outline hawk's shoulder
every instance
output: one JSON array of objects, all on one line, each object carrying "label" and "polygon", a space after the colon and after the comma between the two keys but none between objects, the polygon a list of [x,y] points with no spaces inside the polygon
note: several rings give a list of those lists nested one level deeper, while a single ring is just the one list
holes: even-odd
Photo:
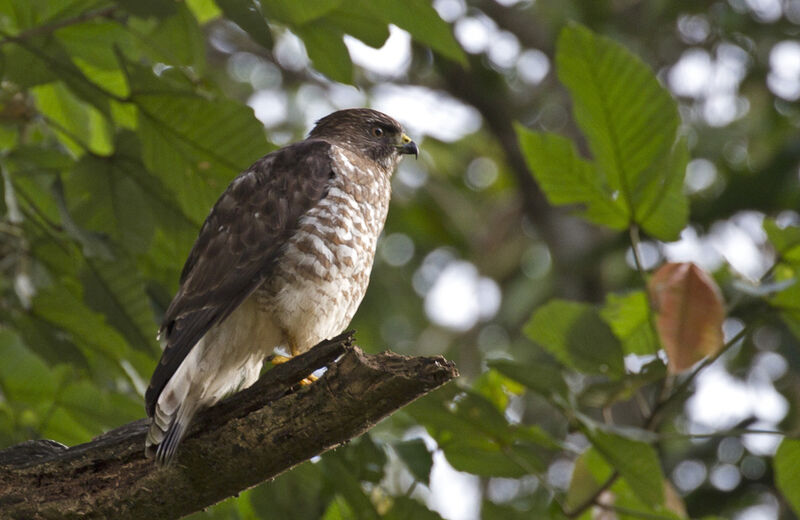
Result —
[{"label": "hawk's shoulder", "polygon": [[160,393],[192,348],[210,328],[224,319],[250,295],[269,275],[284,244],[295,230],[301,217],[325,197],[335,168],[332,157],[332,144],[322,139],[308,139],[280,149],[263,157],[234,179],[218,200],[205,221],[182,271],[179,290],[167,310],[160,330],[161,338],[166,346],[146,393],[146,407],[148,415],[152,415]]}]

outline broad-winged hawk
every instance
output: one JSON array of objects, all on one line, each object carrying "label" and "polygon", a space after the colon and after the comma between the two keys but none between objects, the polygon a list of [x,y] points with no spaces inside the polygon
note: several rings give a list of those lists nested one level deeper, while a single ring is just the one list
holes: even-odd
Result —
[{"label": "broad-winged hawk", "polygon": [[179,289],[166,313],[158,335],[166,346],[146,393],[146,409],[151,421],[145,449],[161,463],[170,462],[197,409],[214,403],[230,393],[255,383],[265,358],[277,347],[285,346],[294,356],[345,330],[366,292],[378,237],[386,219],[390,196],[390,178],[403,154],[417,154],[417,145],[403,133],[400,123],[384,114],[370,109],[339,110],[319,120],[307,139],[266,155],[233,180],[209,214],[182,270]]}]

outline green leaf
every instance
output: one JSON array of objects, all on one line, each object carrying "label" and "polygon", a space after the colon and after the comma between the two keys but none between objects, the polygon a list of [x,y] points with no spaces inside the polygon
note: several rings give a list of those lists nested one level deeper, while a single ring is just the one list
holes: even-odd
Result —
[{"label": "green leaf", "polygon": [[50,439],[69,445],[74,445],[90,441],[94,435],[100,432],[93,432],[62,407],[56,407],[47,417],[46,423],[42,425],[40,433],[42,437]]},{"label": "green leaf", "polygon": [[118,252],[113,260],[87,259],[87,269],[80,274],[86,293],[86,301],[90,302],[93,309],[104,314],[111,325],[124,334],[131,345],[150,354],[160,353],[155,337],[157,326],[150,300],[146,293],[146,288],[140,272],[130,256],[122,252]]},{"label": "green leaf", "polygon": [[555,444],[542,430],[509,425],[504,416],[485,398],[471,391],[461,391],[454,387],[446,387],[408,407],[408,411],[418,422],[426,427],[453,467],[459,470],[481,475],[515,478],[544,469],[542,459]]},{"label": "green leaf", "polygon": [[270,29],[260,8],[260,5],[252,0],[216,0],[216,3],[226,17],[235,23],[243,30],[249,34],[253,40],[268,49],[272,49],[274,43]]},{"label": "green leaf", "polygon": [[800,338],[800,283],[797,282],[800,278],[796,269],[785,264],[779,264],[775,270],[775,276],[776,282],[782,284],[782,289],[778,292],[771,296],[768,300],[770,304],[779,309],[781,317],[792,332],[796,337]]},{"label": "green leaf", "polygon": [[800,515],[800,439],[796,439],[784,438],[777,450],[774,459],[774,467],[776,483],[779,489],[791,506],[795,514]]},{"label": "green leaf", "polygon": [[509,404],[509,398],[511,394],[519,395],[525,391],[523,386],[495,370],[488,370],[473,380],[472,389],[492,403],[499,410],[505,410]]},{"label": "green leaf", "polygon": [[96,8],[98,4],[95,0],[62,0],[58,2],[51,2],[48,0],[29,0],[29,2],[36,5],[35,9],[39,11],[41,17],[40,21],[52,23],[58,21],[68,20],[85,12]]},{"label": "green leaf", "polygon": [[146,17],[152,16],[159,17],[166,17],[174,14],[178,6],[177,2],[158,0],[115,0],[115,2],[121,6],[127,11],[135,16]]},{"label": "green leaf", "polygon": [[315,518],[319,517],[330,497],[323,493],[324,480],[322,472],[322,464],[317,463],[305,462],[280,476],[271,482],[262,484],[253,490],[249,497],[254,510],[262,520],[283,520],[289,518]]},{"label": "green leaf", "polygon": [[0,328],[0,357],[3,361],[0,365],[0,388],[7,401],[36,405],[53,399],[56,390],[54,382],[49,368],[41,358],[27,348],[19,337],[13,331]]},{"label": "green leaf", "polygon": [[529,338],[538,343],[564,364],[580,371],[603,374],[615,378],[624,375],[624,367],[621,344],[600,316],[596,309],[589,304],[559,300],[553,300],[536,311],[525,327],[525,332]]},{"label": "green leaf", "polygon": [[14,36],[21,30],[48,23],[60,22],[78,15],[97,6],[97,2],[90,0],[61,0],[54,2],[47,0],[11,0],[0,3],[0,8],[5,19],[3,29],[8,31],[13,27]]},{"label": "green leaf", "polygon": [[62,365],[70,365],[79,370],[87,369],[86,359],[82,352],[71,342],[67,339],[63,331],[39,319],[30,313],[14,315],[12,325],[15,333],[19,335],[27,347],[51,366]]},{"label": "green leaf", "polygon": [[[83,73],[89,81],[104,87],[105,91],[119,98],[126,98],[129,94],[129,88],[124,74],[119,70],[111,70],[102,68],[84,60],[79,57],[75,57],[74,60],[76,65]],[[111,99],[112,112],[114,104],[119,104],[119,102]]]},{"label": "green leaf", "polygon": [[57,79],[55,73],[44,63],[33,55],[25,48],[18,45],[10,44],[5,46],[4,51],[4,80],[12,82],[21,87],[26,88],[51,82]]},{"label": "green leaf", "polygon": [[[528,496],[524,497],[519,503],[515,503],[516,501],[510,503],[498,504],[488,499],[484,499],[481,504],[480,517],[483,520],[530,520],[533,518],[547,520],[567,520],[568,518],[554,507],[550,507],[550,497],[545,497],[543,492],[537,491],[534,495],[534,499]],[[585,520],[582,515],[578,520]]]},{"label": "green leaf", "polygon": [[466,391],[454,396],[449,406],[454,415],[463,421],[470,423],[490,437],[502,444],[508,444],[514,441],[514,433],[504,415],[488,399],[473,391]]},{"label": "green leaf", "polygon": [[205,38],[192,12],[184,3],[176,3],[178,8],[176,13],[168,17],[161,19],[147,38],[147,48],[156,50],[158,58],[169,64],[189,66],[201,71],[205,68]]},{"label": "green leaf", "polygon": [[200,24],[203,24],[220,16],[221,12],[220,8],[216,4],[213,0],[187,0],[186,3]]},{"label": "green leaf", "polygon": [[621,45],[606,37],[600,36],[577,24],[571,24],[563,29],[558,39],[556,60],[559,78],[567,87],[572,95],[574,116],[587,138],[594,157],[613,190],[620,190],[629,203],[633,202],[632,196],[640,175],[650,169],[653,160],[660,158],[673,144],[679,121],[676,106],[669,94],[658,82],[649,67]]},{"label": "green leaf", "polygon": [[[10,151],[19,146],[19,135],[17,128],[0,124],[0,148]],[[2,65],[3,59],[2,54],[0,54],[0,74],[2,74]]]},{"label": "green leaf", "polygon": [[383,469],[387,461],[387,455],[382,445],[377,444],[368,432],[348,444],[344,449],[338,450],[335,454],[349,469],[351,475],[360,481],[365,482],[370,482],[376,484],[383,478]]},{"label": "green leaf", "polygon": [[781,260],[791,264],[795,264],[800,263],[800,226],[789,225],[781,228],[774,219],[765,219],[763,225],[765,231],[770,242]]},{"label": "green leaf", "polygon": [[499,372],[505,376],[546,397],[551,398],[559,396],[565,399],[569,392],[559,367],[545,361],[529,363],[499,359],[488,361],[489,367]]},{"label": "green leaf", "polygon": [[90,24],[83,24],[64,27],[55,32],[56,37],[71,57],[76,66],[91,81],[117,96],[123,98],[129,94],[129,88],[125,77],[120,68],[115,52],[134,53],[134,41],[131,33],[118,23],[109,21],[96,21]]},{"label": "green leaf", "polygon": [[567,512],[574,510],[592,498],[598,490],[613,474],[613,469],[595,449],[590,447],[576,459],[567,492],[565,504]]},{"label": "green leaf", "polygon": [[428,46],[445,57],[463,65],[467,64],[466,56],[454,37],[448,24],[441,19],[431,3],[426,0],[407,0],[400,2],[393,0],[374,0],[366,5],[376,18],[381,18],[387,23],[393,24],[409,32],[416,41]]},{"label": "green leaf", "polygon": [[77,298],[62,285],[40,290],[33,302],[33,311],[36,315],[69,333],[89,347],[87,354],[100,353],[115,361],[125,358],[129,350],[126,342],[116,330],[106,324],[105,320],[101,315],[90,310]]},{"label": "green leaf", "polygon": [[[323,458],[323,473],[327,481],[331,485],[338,491],[351,507],[353,511],[359,511],[359,517],[368,520],[377,519],[379,516],[374,506],[364,491],[359,480],[355,477],[348,466],[334,453],[328,453]],[[347,515],[343,518],[349,518]]]},{"label": "green leaf", "polygon": [[546,467],[536,452],[528,445],[513,444],[506,447],[485,438],[463,437],[439,444],[448,461],[455,469],[481,476],[488,477],[519,478],[532,473],[543,471]]},{"label": "green leaf", "polygon": [[10,149],[7,155],[5,156],[6,164],[11,165],[14,172],[26,175],[45,170],[56,172],[66,171],[72,168],[74,164],[74,160],[67,152],[62,149],[36,144],[20,144]]},{"label": "green leaf", "polygon": [[642,190],[642,199],[637,209],[636,220],[647,233],[662,240],[678,240],[681,231],[687,226],[689,214],[688,198],[684,194],[684,180],[689,157],[688,147],[685,139],[680,139],[662,164],[657,160],[651,168],[663,169],[663,174],[656,173],[653,178]]},{"label": "green leaf", "polygon": [[666,375],[666,365],[657,358],[645,365],[639,373],[627,375],[623,378],[613,381],[603,381],[592,383],[582,389],[578,398],[578,402],[581,406],[597,408],[601,408],[622,401],[627,401],[633,399],[635,395],[643,386],[662,380]]},{"label": "green leaf", "polygon": [[655,354],[658,349],[658,343],[650,322],[650,309],[647,299],[647,294],[643,291],[636,291],[623,295],[609,293],[606,298],[606,302],[600,311],[601,318],[609,325],[616,336],[621,340],[625,354]]},{"label": "green leaf", "polygon": [[150,71],[138,69],[128,63],[134,87],[133,98],[138,107],[143,162],[148,169],[157,175],[178,201],[182,212],[197,222],[202,222],[213,204],[232,178],[272,148],[266,142],[262,125],[253,115],[252,109],[239,103],[227,100],[209,100],[193,94],[174,92],[174,86],[154,77]]},{"label": "green leaf", "polygon": [[321,520],[361,520],[361,518],[377,518],[377,513],[374,515],[363,516],[356,514],[354,508],[347,502],[345,498],[337,494],[329,504]]},{"label": "green leaf", "polygon": [[31,88],[36,101],[36,106],[41,113],[59,125],[55,131],[60,140],[77,156],[83,155],[85,148],[95,154],[105,156],[113,152],[112,131],[107,121],[97,109],[81,101],[69,90],[59,82]]},{"label": "green leaf", "polygon": [[625,229],[629,223],[629,212],[621,200],[614,198],[608,187],[602,184],[602,178],[593,164],[579,157],[573,143],[569,140],[556,134],[532,132],[517,123],[516,130],[525,159],[534,176],[550,202],[557,205],[572,204],[580,204],[586,207],[585,217],[589,221],[616,229]]},{"label": "green leaf", "polygon": [[148,248],[151,242],[155,224],[153,216],[148,207],[147,196],[135,180],[127,176],[115,157],[103,158],[87,154],[79,161],[70,175],[66,177],[64,184],[71,214],[78,224],[86,228],[107,233],[124,244],[130,251],[143,252]]},{"label": "green leaf", "polygon": [[622,198],[634,220],[655,237],[667,240],[674,239],[685,223],[687,214],[682,185],[686,162],[685,145],[680,145],[673,151],[679,123],[677,105],[646,64],[622,46],[579,25],[573,24],[563,29],[558,41],[556,60],[559,77],[572,94],[574,118],[585,134],[597,166],[609,188]]},{"label": "green leaf", "polygon": [[659,505],[664,503],[664,479],[657,453],[653,447],[646,443],[597,429],[593,431],[587,432],[587,436],[594,447],[609,464],[613,466],[626,481],[632,490],[645,504]]},{"label": "green leaf", "polygon": [[442,520],[442,517],[437,513],[429,509],[419,502],[410,498],[403,496],[393,497],[392,507],[382,518],[389,520],[406,520],[410,519],[429,520]]},{"label": "green leaf", "polygon": [[137,396],[124,396],[101,391],[88,380],[81,380],[69,384],[58,393],[57,402],[62,407],[83,426],[93,432],[99,432],[136,419],[141,416],[141,402]]},{"label": "green leaf", "polygon": [[[565,503],[566,511],[573,511],[595,495],[613,474],[614,469],[595,448],[589,447],[575,462],[572,476]],[[632,520],[642,518],[657,518],[665,520],[679,520],[687,518],[684,508],[677,496],[668,500],[663,504],[643,501],[633,490],[627,480],[619,478],[610,486],[609,491],[614,498],[614,505],[620,508],[619,519],[624,520]],[[578,518],[590,518],[592,509],[589,508],[586,513]],[[664,481],[665,492],[670,484]]]},{"label": "green leaf", "polygon": [[33,86],[59,79],[69,87],[70,91],[83,101],[93,106],[102,114],[109,114],[109,100],[114,95],[100,85],[89,80],[77,66],[73,63],[71,55],[57,39],[49,37],[31,37],[23,42],[11,45],[11,50],[7,52],[6,79],[23,86]]},{"label": "green leaf", "polygon": [[334,80],[343,83],[353,83],[353,67],[348,50],[344,43],[342,33],[329,25],[323,20],[298,27],[293,30],[303,41],[310,59],[317,70]]},{"label": "green leaf", "polygon": [[12,0],[0,4],[4,16],[12,17],[18,24],[18,29],[24,29],[36,25],[64,22],[86,11],[97,7],[97,3],[90,0],[61,0],[57,2],[51,2],[47,0]]},{"label": "green leaf", "polygon": [[186,253],[196,239],[198,223],[180,209],[178,199],[169,192],[159,178],[150,173],[142,162],[141,147],[135,134],[123,131],[117,134],[117,139],[115,143],[115,155],[111,158],[114,168],[127,178],[135,182],[141,192],[145,195],[144,199],[148,206],[147,212],[151,213],[162,230],[169,231],[171,240],[176,241],[178,246],[185,246]]},{"label": "green leaf", "polygon": [[422,439],[413,439],[411,440],[395,443],[393,447],[396,453],[405,464],[415,479],[429,486],[430,473],[433,463],[432,456]]},{"label": "green leaf", "polygon": [[285,22],[293,26],[298,26],[318,19],[335,9],[343,0],[305,0],[301,2],[297,2],[278,0],[261,0],[262,9],[269,18],[275,18]]},{"label": "green leaf", "polygon": [[375,48],[380,48],[389,37],[390,33],[388,26],[382,17],[377,16],[370,11],[369,6],[370,0],[350,0],[339,5],[336,9],[325,16],[325,23],[335,28],[341,33],[348,34]]}]

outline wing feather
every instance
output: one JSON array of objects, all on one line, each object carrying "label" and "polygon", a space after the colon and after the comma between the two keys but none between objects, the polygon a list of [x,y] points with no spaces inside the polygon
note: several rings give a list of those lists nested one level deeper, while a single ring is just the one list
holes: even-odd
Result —
[{"label": "wing feather", "polygon": [[160,393],[194,346],[212,326],[222,321],[268,277],[285,243],[298,224],[299,218],[325,197],[333,170],[329,142],[316,139],[308,139],[266,155],[233,181],[215,204],[205,222],[182,270],[179,290],[166,312],[159,332],[166,347],[151,379],[145,398],[148,415],[152,416]]}]

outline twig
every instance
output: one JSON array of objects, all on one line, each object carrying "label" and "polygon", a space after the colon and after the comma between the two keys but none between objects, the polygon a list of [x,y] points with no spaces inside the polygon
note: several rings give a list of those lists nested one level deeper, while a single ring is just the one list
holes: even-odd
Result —
[{"label": "twig", "polygon": [[691,384],[703,369],[704,369],[714,362],[749,333],[751,327],[746,326],[724,344],[722,348],[712,356],[706,358],[701,362],[697,366],[666,398],[659,400],[645,424],[645,428],[652,431],[656,429],[658,423],[656,419],[660,412],[678,396],[682,394]]},{"label": "twig", "polygon": [[606,480],[603,484],[600,485],[596,491],[577,506],[570,510],[564,510],[565,516],[572,518],[579,517],[587,508],[597,505],[597,501],[600,496],[604,492],[614,483],[619,476],[619,472],[615,470]]}]

